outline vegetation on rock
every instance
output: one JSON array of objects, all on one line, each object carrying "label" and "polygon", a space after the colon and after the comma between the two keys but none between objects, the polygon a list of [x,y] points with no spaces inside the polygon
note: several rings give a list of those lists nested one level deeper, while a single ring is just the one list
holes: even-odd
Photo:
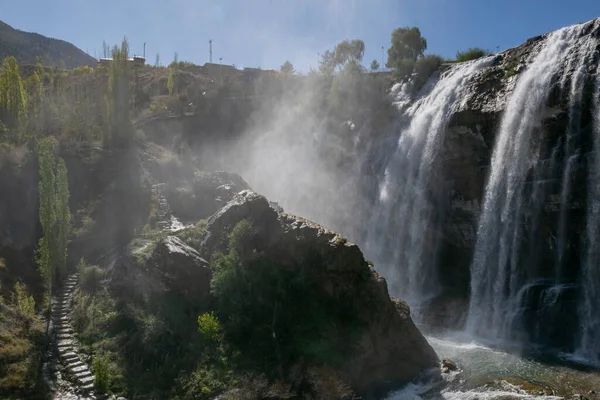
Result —
[{"label": "vegetation on rock", "polygon": [[490,54],[490,52],[486,50],[479,48],[470,48],[464,51],[458,51],[456,55],[456,62],[462,62],[469,61],[481,58],[486,56]]}]

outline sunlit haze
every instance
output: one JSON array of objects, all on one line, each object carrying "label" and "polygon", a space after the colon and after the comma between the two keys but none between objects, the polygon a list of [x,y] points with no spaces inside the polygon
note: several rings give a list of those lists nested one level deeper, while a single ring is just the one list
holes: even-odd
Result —
[{"label": "sunlit haze", "polygon": [[459,50],[477,46],[493,51],[516,46],[525,39],[600,15],[600,2],[596,0],[563,1],[559,0],[516,0],[494,1],[468,0],[298,0],[283,1],[269,0],[247,1],[219,0],[129,1],[77,1],[73,0],[41,1],[0,0],[0,19],[15,28],[69,41],[91,55],[100,54],[103,40],[110,44],[119,43],[124,35],[129,39],[133,52],[141,54],[146,41],[146,56],[151,63],[158,52],[165,66],[172,60],[174,52],[178,52],[179,59],[201,64],[208,61],[208,40],[213,38],[213,60],[240,67],[260,67],[264,69],[277,69],[288,58],[298,70],[305,72],[316,65],[319,53],[331,48],[342,39],[362,39],[366,46],[364,61],[367,65],[373,58],[381,61],[381,46],[389,47],[391,31],[399,26],[418,26],[428,41],[428,51],[450,59]]}]

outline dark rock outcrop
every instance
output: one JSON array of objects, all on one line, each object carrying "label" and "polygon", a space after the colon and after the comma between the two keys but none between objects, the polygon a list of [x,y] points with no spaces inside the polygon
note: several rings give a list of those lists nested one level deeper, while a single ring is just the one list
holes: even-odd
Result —
[{"label": "dark rock outcrop", "polygon": [[357,393],[368,394],[408,382],[425,370],[436,367],[438,362],[436,354],[413,323],[408,305],[399,299],[392,300],[389,296],[386,283],[365,260],[361,251],[356,245],[348,242],[337,233],[304,219],[277,211],[270,206],[266,198],[250,191],[242,191],[210,218],[207,232],[203,241],[202,254],[206,259],[218,251],[225,251],[227,247],[227,236],[239,221],[246,219],[252,221],[253,235],[249,243],[245,243],[242,251],[265,253],[277,263],[278,268],[300,272],[301,267],[318,284],[329,299],[340,301],[340,307],[346,308],[361,321],[364,328],[357,341],[348,344],[350,354],[339,370]]},{"label": "dark rock outcrop", "polygon": [[152,269],[151,273],[156,274],[163,283],[169,290],[183,293],[187,298],[196,303],[206,301],[210,295],[210,288],[211,272],[207,261],[202,258],[197,251],[190,247],[177,237],[173,236],[168,236],[157,244],[150,258],[146,263],[147,268]]},{"label": "dark rock outcrop", "polygon": [[237,174],[223,171],[195,171],[192,178],[181,181],[172,181],[167,184],[167,190],[166,195],[174,215],[185,220],[194,221],[208,217],[217,211],[233,198],[233,196],[241,191],[249,188],[248,184]]}]

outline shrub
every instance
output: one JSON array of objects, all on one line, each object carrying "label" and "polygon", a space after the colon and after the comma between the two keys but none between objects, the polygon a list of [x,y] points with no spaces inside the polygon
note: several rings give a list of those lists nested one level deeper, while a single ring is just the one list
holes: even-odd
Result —
[{"label": "shrub", "polygon": [[81,66],[73,69],[73,71],[72,71],[74,75],[82,75],[91,74],[95,71],[94,70],[92,67],[88,66]]},{"label": "shrub", "polygon": [[110,384],[109,360],[105,356],[102,356],[94,358],[92,367],[95,375],[94,380],[94,384],[97,390],[103,393],[107,392]]},{"label": "shrub", "polygon": [[238,223],[230,234],[229,253],[217,255],[212,264],[214,270],[211,288],[217,300],[219,318],[223,325],[223,334],[228,343],[240,351],[245,362],[264,371],[283,371],[300,358],[330,365],[338,365],[343,362],[348,350],[362,327],[347,306],[350,299],[341,297],[333,299],[324,292],[317,277],[304,272],[313,264],[320,263],[319,259],[306,260],[307,265],[296,270],[281,269],[276,260],[272,260],[257,252],[252,246],[253,229],[249,221],[245,220]]},{"label": "shrub", "polygon": [[418,89],[423,86],[434,72],[439,68],[443,61],[442,57],[435,55],[428,55],[419,59],[416,64],[415,69],[415,82]]},{"label": "shrub", "polygon": [[394,75],[400,80],[404,80],[409,77],[412,73],[414,69],[416,64],[415,60],[408,58],[400,60],[396,66],[394,71]]},{"label": "shrub", "polygon": [[215,316],[213,312],[205,313],[198,317],[198,331],[205,339],[213,341],[218,341],[221,331],[221,326],[217,316]]},{"label": "shrub", "polygon": [[100,287],[100,284],[103,277],[103,271],[97,266],[88,266],[84,265],[80,273],[80,285],[82,289],[87,292],[92,294],[97,292]]},{"label": "shrub", "polygon": [[178,231],[175,235],[187,244],[192,247],[198,250],[201,245],[202,234],[206,231],[207,227],[207,220],[202,219],[197,222],[194,227],[188,228]]},{"label": "shrub", "polygon": [[464,62],[473,60],[481,58],[491,54],[489,51],[479,48],[469,48],[468,50],[462,51],[458,51],[456,55],[456,62]]},{"label": "shrub", "polygon": [[218,368],[208,368],[200,364],[197,369],[190,375],[181,377],[178,381],[178,390],[181,394],[183,399],[207,399],[212,398],[220,392],[224,391],[228,387],[231,380],[231,372]]},{"label": "shrub", "polygon": [[14,287],[13,298],[13,303],[17,309],[21,316],[33,316],[35,312],[35,302],[33,296],[29,295],[25,286],[19,282],[17,282]]}]

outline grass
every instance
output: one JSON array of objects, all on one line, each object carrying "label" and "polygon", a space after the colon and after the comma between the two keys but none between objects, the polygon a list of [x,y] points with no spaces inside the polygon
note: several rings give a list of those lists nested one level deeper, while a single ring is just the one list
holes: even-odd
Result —
[{"label": "grass", "polygon": [[177,237],[193,248],[197,250],[201,247],[201,241],[203,234],[207,228],[207,220],[203,219],[197,222],[194,227],[184,229],[175,233]]}]

